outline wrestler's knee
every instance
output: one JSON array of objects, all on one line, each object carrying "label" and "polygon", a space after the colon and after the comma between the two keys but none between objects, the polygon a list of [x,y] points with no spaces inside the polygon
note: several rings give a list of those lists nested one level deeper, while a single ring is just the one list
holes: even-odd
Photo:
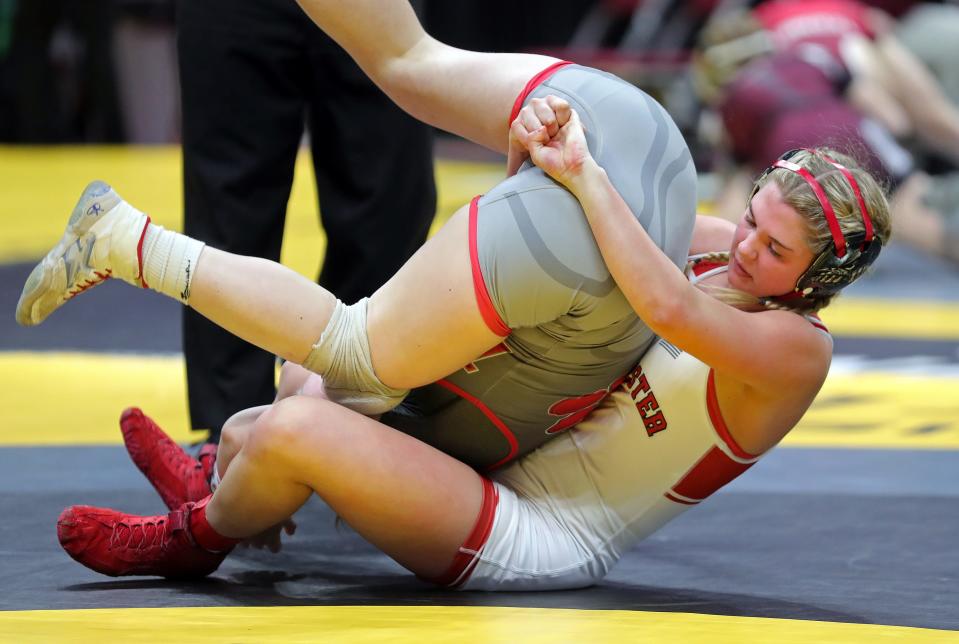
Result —
[{"label": "wrestler's knee", "polygon": [[229,418],[222,428],[218,450],[218,461],[223,460],[225,455],[235,455],[243,446],[249,433],[251,426],[247,423],[238,422],[238,417],[243,413],[241,412]]},{"label": "wrestler's knee", "polygon": [[230,417],[224,424],[222,428],[216,455],[216,474],[221,479],[225,474],[229,465],[245,444],[257,417],[264,412],[264,406],[241,411]]},{"label": "wrestler's knee", "polygon": [[294,395],[278,401],[269,407],[256,421],[246,439],[244,454],[251,458],[264,459],[289,463],[304,455],[312,447],[325,436],[322,409],[325,405],[335,406],[327,401],[298,395]]}]

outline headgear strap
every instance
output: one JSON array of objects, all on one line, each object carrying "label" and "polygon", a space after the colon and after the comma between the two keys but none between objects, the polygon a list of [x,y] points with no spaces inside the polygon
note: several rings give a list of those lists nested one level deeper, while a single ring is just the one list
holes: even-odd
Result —
[{"label": "headgear strap", "polygon": [[821,205],[833,238],[836,257],[843,257],[846,253],[846,242],[837,218],[825,192],[814,176],[809,171],[797,164],[783,159],[777,159],[773,164],[772,168],[783,168],[795,173],[802,177],[812,189]]},{"label": "headgear strap", "polygon": [[[773,163],[771,168],[783,168],[795,173],[802,177],[813,191],[820,203],[834,242],[835,253],[837,257],[844,257],[847,250],[846,240],[832,206],[824,190],[812,173],[795,163],[787,160],[800,150],[792,150]],[[800,149],[820,156],[838,170],[845,177],[855,196],[859,207],[865,232],[864,244],[871,242],[874,236],[873,228],[864,198],[852,172],[842,165],[827,155],[808,148]]]},{"label": "headgear strap", "polygon": [[850,170],[827,155],[821,152],[822,157],[841,172],[851,187],[857,200],[860,210],[864,226],[865,234],[864,243],[871,242],[874,235],[872,223],[865,202],[858,184]]}]

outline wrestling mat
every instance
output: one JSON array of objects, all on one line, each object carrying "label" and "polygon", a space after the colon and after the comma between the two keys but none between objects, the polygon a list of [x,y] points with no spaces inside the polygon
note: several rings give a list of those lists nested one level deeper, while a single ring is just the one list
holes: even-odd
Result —
[{"label": "wrestling mat", "polygon": [[[336,527],[331,512],[316,498],[298,516],[300,530],[279,555],[240,550],[204,582],[174,583],[152,578],[112,579],[88,571],[69,559],[56,542],[55,521],[63,507],[77,503],[110,506],[137,513],[160,513],[163,505],[129,461],[121,444],[116,420],[124,406],[139,405],[184,444],[202,439],[187,429],[178,304],[109,283],[79,298],[36,329],[19,329],[12,320],[16,299],[33,262],[59,235],[66,215],[88,179],[103,178],[161,223],[178,229],[181,215],[179,152],[172,148],[0,148],[3,212],[0,224],[0,517],[0,642],[524,642],[856,642],[860,641],[959,642],[959,322],[959,269],[892,244],[872,275],[822,315],[836,338],[836,355],[828,382],[814,407],[782,446],[711,500],[685,514],[631,552],[602,584],[585,590],[548,593],[468,593],[438,590],[417,580],[345,527]],[[308,164],[300,163],[290,208],[283,262],[308,276],[316,275],[322,244]],[[501,166],[439,158],[440,220],[503,176]]]}]

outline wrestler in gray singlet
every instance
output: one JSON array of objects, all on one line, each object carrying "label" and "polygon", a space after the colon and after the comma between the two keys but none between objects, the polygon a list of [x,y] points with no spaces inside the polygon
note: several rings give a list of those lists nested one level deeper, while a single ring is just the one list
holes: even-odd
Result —
[{"label": "wrestler in gray singlet", "polygon": [[[502,345],[438,383],[414,390],[403,404],[381,418],[385,423],[413,435],[478,468],[495,467],[536,448],[556,432],[567,429],[585,417],[631,369],[653,340],[652,332],[638,318],[607,270],[578,200],[537,168],[528,165],[472,204],[470,247],[478,302],[491,329],[505,336]],[[656,243],[678,267],[685,265],[696,210],[696,173],[687,145],[666,111],[644,92],[614,76],[592,69],[571,65],[558,68],[523,99],[553,94],[565,98],[581,117],[590,151]]]}]

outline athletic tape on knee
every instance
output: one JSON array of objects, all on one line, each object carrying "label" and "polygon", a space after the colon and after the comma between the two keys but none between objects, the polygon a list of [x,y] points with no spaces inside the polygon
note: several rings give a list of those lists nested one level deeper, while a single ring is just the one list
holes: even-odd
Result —
[{"label": "athletic tape on knee", "polygon": [[368,297],[348,307],[338,300],[328,325],[302,365],[306,368],[322,376],[326,393],[331,400],[365,415],[376,415],[390,410],[401,402],[410,391],[390,388],[380,381],[373,369],[366,327]]}]

